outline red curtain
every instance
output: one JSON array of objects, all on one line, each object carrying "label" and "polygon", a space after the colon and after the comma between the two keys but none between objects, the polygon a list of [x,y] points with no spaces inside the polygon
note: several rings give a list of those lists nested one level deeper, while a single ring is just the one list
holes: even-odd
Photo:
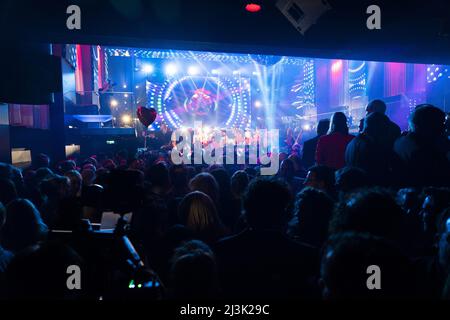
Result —
[{"label": "red curtain", "polygon": [[98,87],[102,89],[103,85],[106,81],[105,76],[106,78],[105,61],[105,54],[104,50],[101,46],[97,46],[98,64]]},{"label": "red curtain", "polygon": [[92,104],[92,95],[91,91],[93,90],[92,63],[91,58],[91,47],[87,45],[76,45],[76,58],[77,62],[76,71],[76,90],[80,97],[80,104]]},{"label": "red curtain", "polygon": [[406,63],[385,63],[385,97],[395,96],[406,93]]},{"label": "red curtain", "polygon": [[10,125],[19,126],[23,126],[28,128],[45,129],[49,129],[49,105],[31,105],[9,104],[9,113]]}]

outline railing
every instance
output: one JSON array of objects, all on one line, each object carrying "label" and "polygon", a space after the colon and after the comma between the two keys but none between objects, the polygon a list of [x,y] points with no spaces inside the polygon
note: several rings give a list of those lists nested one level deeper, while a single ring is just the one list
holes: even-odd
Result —
[{"label": "railing", "polygon": [[[131,91],[109,91],[105,92],[93,91],[68,91],[64,93],[66,120],[66,125],[72,126],[76,121],[86,123],[92,128],[97,123],[98,127],[136,127],[139,122],[136,116],[137,102],[136,95]],[[72,120],[72,125],[68,124]]]}]

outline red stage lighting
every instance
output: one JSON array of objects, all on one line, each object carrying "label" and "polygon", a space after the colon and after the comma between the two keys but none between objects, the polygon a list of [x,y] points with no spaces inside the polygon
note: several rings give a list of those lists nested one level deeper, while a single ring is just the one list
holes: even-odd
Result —
[{"label": "red stage lighting", "polygon": [[255,13],[260,11],[261,9],[261,5],[253,3],[248,3],[250,4],[247,4],[245,8],[248,12]]}]

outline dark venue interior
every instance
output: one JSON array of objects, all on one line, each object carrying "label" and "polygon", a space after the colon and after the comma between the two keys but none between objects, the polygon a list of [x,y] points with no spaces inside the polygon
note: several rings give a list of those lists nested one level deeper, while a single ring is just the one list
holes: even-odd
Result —
[{"label": "dark venue interior", "polygon": [[[370,22],[374,2],[362,0],[213,0],[163,0],[39,1],[3,0],[0,6],[0,300],[141,301],[204,301],[450,300],[450,1],[378,1],[381,17]],[[209,315],[207,310],[188,306],[176,310],[179,315]],[[262,315],[269,309],[253,305],[251,314]],[[235,314],[251,315],[239,307],[230,311]],[[368,28],[377,20],[381,28]]]}]

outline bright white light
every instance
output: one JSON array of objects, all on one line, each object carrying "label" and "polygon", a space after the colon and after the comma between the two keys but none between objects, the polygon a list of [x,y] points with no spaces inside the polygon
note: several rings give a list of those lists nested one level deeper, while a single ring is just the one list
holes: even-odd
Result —
[{"label": "bright white light", "polygon": [[252,74],[255,76],[259,76],[260,74],[260,72],[254,71]]},{"label": "bright white light", "polygon": [[128,94],[124,94],[124,97],[127,98],[128,96]]},{"label": "bright white light", "polygon": [[332,72],[338,72],[342,70],[343,63],[342,60],[339,60],[335,61],[332,65]]},{"label": "bright white light", "polygon": [[308,124],[306,124],[302,126],[303,130],[308,131],[312,130],[311,129],[311,126]]},{"label": "bright white light", "polygon": [[206,127],[204,127],[203,130],[204,133],[209,133],[211,129],[212,128]]},{"label": "bright white light", "polygon": [[182,125],[181,130],[184,134],[185,133],[189,130],[185,127],[183,126]]},{"label": "bright white light", "polygon": [[219,70],[218,69],[214,69],[210,72],[213,74],[219,74]]},{"label": "bright white light", "polygon": [[201,72],[200,71],[198,67],[194,65],[193,65],[189,67],[188,70],[188,74],[192,76],[197,75]]},{"label": "bright white light", "polygon": [[233,73],[233,75],[239,74],[241,72],[238,70],[234,70]]},{"label": "bright white light", "polygon": [[139,85],[136,85],[135,88],[138,89],[139,89]]},{"label": "bright white light", "polygon": [[130,115],[126,114],[122,115],[121,119],[123,124],[126,124],[127,125],[131,123],[132,119]]},{"label": "bright white light", "polygon": [[110,103],[111,106],[113,107],[117,107],[118,105],[118,101],[114,99],[112,99]]},{"label": "bright white light", "polygon": [[175,75],[177,72],[177,67],[174,63],[170,63],[165,66],[165,71],[166,75],[171,76]]},{"label": "bright white light", "polygon": [[126,83],[125,85],[124,83],[123,88],[126,89],[127,87]]},{"label": "bright white light", "polygon": [[256,100],[254,104],[254,105],[256,108],[260,108],[262,106],[262,102],[260,100]]},{"label": "bright white light", "polygon": [[145,64],[142,69],[143,72],[146,73],[151,73],[155,70],[154,69],[153,65],[149,64]]}]

